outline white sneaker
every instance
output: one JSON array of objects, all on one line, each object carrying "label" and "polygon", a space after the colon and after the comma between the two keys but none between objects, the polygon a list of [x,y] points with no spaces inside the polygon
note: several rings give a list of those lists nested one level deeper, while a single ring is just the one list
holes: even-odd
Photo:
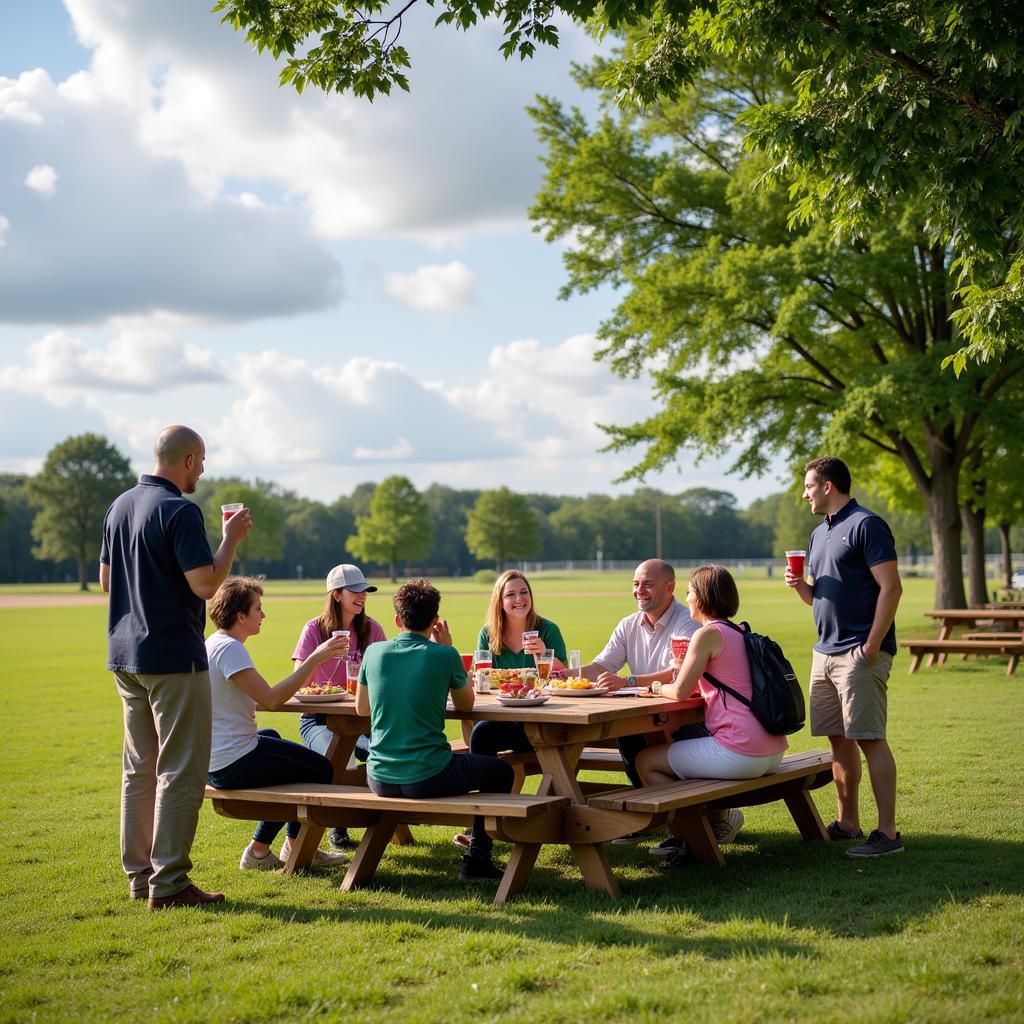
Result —
[{"label": "white sneaker", "polygon": [[282,860],[275,855],[271,850],[265,856],[259,857],[252,852],[251,845],[247,845],[242,855],[239,864],[240,870],[263,870],[268,871],[281,869],[283,865]]},{"label": "white sneaker", "polygon": [[[327,868],[340,867],[348,863],[349,857],[343,853],[330,853],[318,849],[315,853],[313,860],[310,866]],[[287,862],[291,851],[291,840],[287,836],[281,848],[280,857],[281,862]]]},{"label": "white sneaker", "polygon": [[744,824],[744,815],[739,809],[733,808],[728,811],[728,820],[712,822],[711,827],[717,842],[721,845],[733,842],[738,832]]}]

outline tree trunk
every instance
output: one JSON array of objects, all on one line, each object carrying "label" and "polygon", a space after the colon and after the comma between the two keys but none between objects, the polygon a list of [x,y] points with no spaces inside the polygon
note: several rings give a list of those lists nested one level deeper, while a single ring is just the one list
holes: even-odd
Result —
[{"label": "tree trunk", "polygon": [[389,563],[389,569],[390,581],[393,583],[397,583],[397,554],[392,551]]},{"label": "tree trunk", "polygon": [[962,513],[967,543],[968,600],[971,607],[981,607],[989,600],[986,581],[984,539],[985,519],[985,508],[977,506],[973,500],[963,502]]},{"label": "tree trunk", "polygon": [[929,492],[925,497],[929,518],[935,566],[935,586],[934,603],[936,608],[962,609],[966,607],[961,550],[962,525],[958,499],[958,475],[952,458],[933,457]]},{"label": "tree trunk", "polygon": [[77,559],[80,591],[87,592],[89,591],[87,576],[86,562],[84,558],[78,557]]},{"label": "tree trunk", "polygon": [[1012,557],[1010,533],[1011,524],[1007,521],[1001,521],[998,525],[1003,567],[1003,587],[1008,590],[1012,588]]}]

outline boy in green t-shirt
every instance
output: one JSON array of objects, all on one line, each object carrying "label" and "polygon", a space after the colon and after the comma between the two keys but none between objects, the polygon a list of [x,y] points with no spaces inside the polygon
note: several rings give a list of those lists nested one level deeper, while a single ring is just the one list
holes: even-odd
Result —
[{"label": "boy in green t-shirt", "polygon": [[[510,793],[515,775],[511,766],[497,757],[453,753],[444,731],[446,702],[449,692],[456,710],[471,711],[475,697],[445,622],[438,619],[440,592],[426,580],[417,579],[403,585],[393,597],[397,624],[406,631],[393,639],[369,645],[363,659],[356,696],[356,711],[371,718],[371,739],[367,770],[368,787],[378,795],[420,798],[465,794],[472,791]],[[499,879],[502,873],[491,861],[492,840],[486,833],[482,817],[473,820],[470,849],[463,859],[460,876],[463,881]]]}]

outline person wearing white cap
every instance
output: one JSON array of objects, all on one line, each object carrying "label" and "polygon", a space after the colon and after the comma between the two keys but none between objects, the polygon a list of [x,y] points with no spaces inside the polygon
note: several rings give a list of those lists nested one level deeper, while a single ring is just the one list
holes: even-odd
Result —
[{"label": "person wearing white cap", "polygon": [[[376,592],[378,588],[368,583],[359,566],[343,562],[331,569],[326,578],[327,600],[322,614],[305,624],[292,655],[293,662],[300,663],[336,631],[349,631],[348,659],[360,661],[369,645],[386,639],[383,627],[364,612],[367,594]],[[332,736],[324,716],[311,714],[300,717],[300,735],[307,746],[321,754],[326,754]],[[328,685],[346,685],[346,659],[339,658],[328,661],[318,666],[311,679],[312,683]],[[332,846],[340,850],[350,845],[346,829],[332,829],[329,838]],[[369,737],[361,737],[357,742],[356,755],[361,761],[367,758]]]}]

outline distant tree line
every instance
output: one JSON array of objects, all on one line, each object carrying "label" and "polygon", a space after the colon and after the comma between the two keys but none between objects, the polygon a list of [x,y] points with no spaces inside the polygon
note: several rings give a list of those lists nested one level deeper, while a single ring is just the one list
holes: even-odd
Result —
[{"label": "distant tree line", "polygon": [[[796,488],[756,500],[743,510],[731,492],[698,486],[675,494],[641,487],[631,494],[574,496],[514,492],[506,487],[491,490],[459,489],[436,483],[419,492],[406,477],[392,476],[377,484],[365,481],[329,503],[307,498],[265,479],[202,478],[193,499],[202,507],[212,541],[220,540],[220,504],[242,500],[252,511],[257,527],[238,551],[237,571],[267,574],[270,578],[319,578],[340,561],[355,561],[369,571],[394,576],[416,570],[434,575],[469,575],[482,568],[500,568],[517,559],[549,561],[638,560],[658,552],[677,561],[773,557],[788,547],[802,547],[816,523]],[[55,446],[38,475],[0,474],[0,582],[95,581],[103,514],[112,499],[134,480],[127,460],[105,438],[86,433]],[[890,510],[880,498],[855,491],[860,499],[888,517],[903,558],[931,554],[928,517]],[[985,538],[988,551],[999,551],[999,535],[992,529]]]}]

